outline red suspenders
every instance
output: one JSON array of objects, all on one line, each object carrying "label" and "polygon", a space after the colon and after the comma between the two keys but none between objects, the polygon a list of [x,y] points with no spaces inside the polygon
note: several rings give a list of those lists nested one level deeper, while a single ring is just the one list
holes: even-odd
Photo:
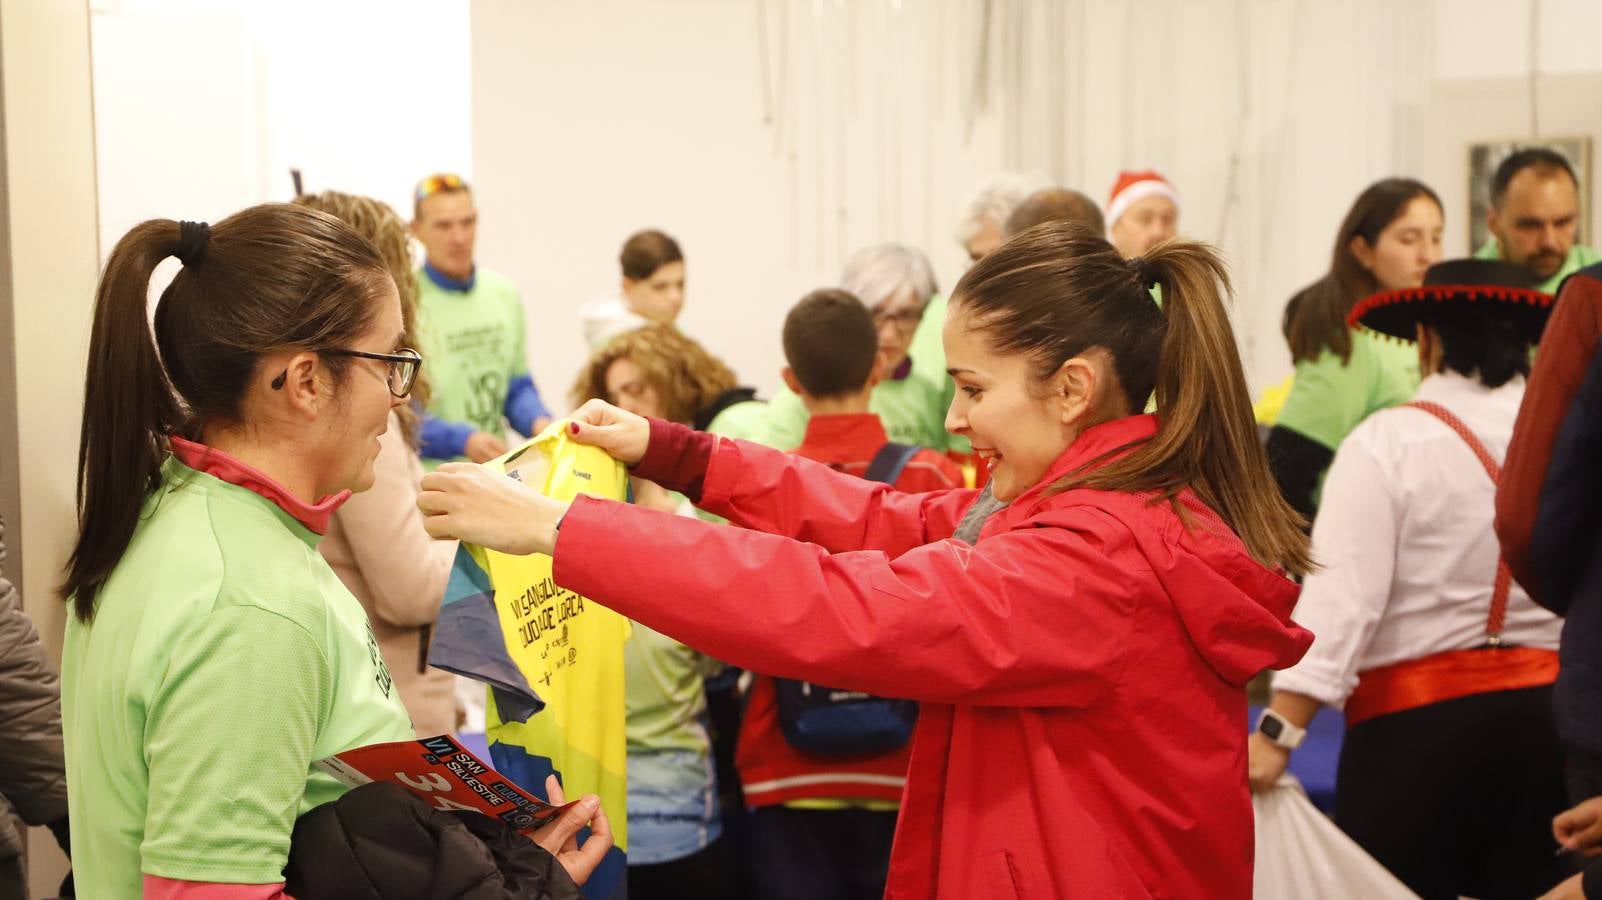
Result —
[{"label": "red suspenders", "polygon": [[[1559,668],[1556,652],[1526,647],[1503,647],[1501,635],[1505,622],[1511,578],[1507,563],[1499,557],[1492,598],[1485,628],[1486,644],[1481,649],[1444,652],[1360,672],[1359,683],[1345,704],[1346,723],[1349,728],[1369,718],[1480,693],[1534,687],[1554,682]],[[1416,400],[1406,405],[1430,414],[1454,430],[1478,458],[1494,484],[1500,481],[1500,466],[1475,434],[1454,414],[1436,403]]]}]

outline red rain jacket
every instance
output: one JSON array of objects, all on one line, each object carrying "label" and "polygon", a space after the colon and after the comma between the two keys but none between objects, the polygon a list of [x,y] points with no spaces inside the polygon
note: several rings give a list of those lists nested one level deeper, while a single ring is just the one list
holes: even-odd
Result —
[{"label": "red rain jacket", "polygon": [[753,531],[717,526],[610,501],[579,497],[563,520],[554,557],[556,582],[721,660],[760,671],[922,702],[885,896],[892,898],[1248,898],[1252,890],[1253,823],[1246,778],[1247,681],[1263,668],[1291,666],[1303,655],[1313,636],[1288,620],[1299,588],[1251,559],[1237,537],[1193,497],[1183,497],[1196,527],[1188,530],[1169,504],[1127,494],[1079,490],[1045,496],[1044,485],[1103,454],[1153,435],[1155,419],[1137,415],[1088,429],[1054,464],[1041,484],[989,519],[974,546],[950,538],[975,491],[908,495],[766,448],[653,421],[650,449],[634,472],[699,498],[699,505]]}]

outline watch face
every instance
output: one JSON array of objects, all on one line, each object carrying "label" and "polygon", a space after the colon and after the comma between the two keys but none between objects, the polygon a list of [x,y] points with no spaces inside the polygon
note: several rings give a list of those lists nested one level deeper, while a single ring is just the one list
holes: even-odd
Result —
[{"label": "watch face", "polygon": [[1275,741],[1279,740],[1283,732],[1283,723],[1278,719],[1271,717],[1264,717],[1260,723],[1259,730],[1268,738]]}]

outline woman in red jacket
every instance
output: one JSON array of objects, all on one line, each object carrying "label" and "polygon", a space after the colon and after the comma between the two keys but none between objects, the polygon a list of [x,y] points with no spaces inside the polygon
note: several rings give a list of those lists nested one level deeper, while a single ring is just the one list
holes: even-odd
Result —
[{"label": "woman in red jacket", "polygon": [[[1246,682],[1261,669],[1293,664],[1312,640],[1288,618],[1298,590],[1282,573],[1308,569],[1307,539],[1268,474],[1223,298],[1228,289],[1223,262],[1203,244],[1171,241],[1127,263],[1106,241],[1063,225],[1044,225],[1020,235],[970,269],[952,294],[943,337],[958,393],[946,422],[989,461],[992,490],[905,495],[805,460],[591,403],[575,415],[574,434],[750,530],[728,529],[589,497],[564,505],[470,466],[445,466],[426,480],[421,500],[431,531],[514,552],[553,552],[558,583],[730,663],[783,676],[922,701],[886,895],[893,898],[1078,897],[1249,897],[1254,832],[1246,778]],[[1137,415],[1155,390],[1158,414]],[[1162,309],[1147,294],[1153,282],[1162,286]]]}]

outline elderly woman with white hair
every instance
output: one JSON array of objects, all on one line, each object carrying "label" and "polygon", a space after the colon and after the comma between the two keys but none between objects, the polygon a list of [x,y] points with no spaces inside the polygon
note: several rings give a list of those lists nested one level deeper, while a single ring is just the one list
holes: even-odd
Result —
[{"label": "elderly woman with white hair", "polygon": [[[914,372],[909,352],[913,337],[937,288],[931,264],[922,251],[892,242],[858,250],[848,259],[839,285],[860,300],[872,313],[878,334],[881,367],[880,378],[871,395],[869,408],[881,418],[890,440],[945,452],[949,436],[944,427],[945,403],[941,384]],[[801,444],[809,417],[799,398],[787,389],[775,396],[768,405],[770,437],[776,447],[788,449]]]}]

